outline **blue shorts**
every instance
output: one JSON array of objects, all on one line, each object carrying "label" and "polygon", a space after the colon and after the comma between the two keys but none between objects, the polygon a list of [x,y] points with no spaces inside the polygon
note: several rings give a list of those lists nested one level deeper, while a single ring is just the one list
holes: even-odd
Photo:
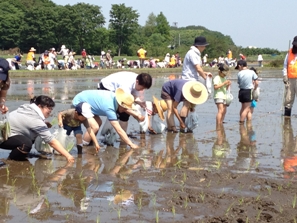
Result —
[{"label": "blue shorts", "polygon": [[80,125],[76,127],[71,127],[67,125],[63,124],[63,128],[68,131],[65,132],[67,133],[65,134],[70,135],[73,130],[75,136],[78,134],[83,134],[83,132],[81,128],[81,125]]}]

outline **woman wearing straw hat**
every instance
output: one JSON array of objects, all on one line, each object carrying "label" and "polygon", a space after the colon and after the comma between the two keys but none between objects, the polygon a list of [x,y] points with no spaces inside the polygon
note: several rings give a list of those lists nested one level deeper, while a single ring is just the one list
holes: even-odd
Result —
[{"label": "woman wearing straw hat", "polygon": [[182,101],[190,102],[188,103],[184,103],[184,107],[187,106],[187,108],[182,110],[190,110],[190,104],[202,104],[206,101],[208,97],[208,93],[206,87],[202,84],[196,81],[191,81],[180,79],[175,79],[164,83],[162,87],[161,98],[165,100],[168,108],[166,120],[167,122],[167,130],[176,133],[178,132],[175,125],[174,119],[174,115],[176,116],[180,124],[180,131],[185,133],[185,120],[187,116],[183,117],[180,116],[177,109],[178,104]]},{"label": "woman wearing straw hat", "polygon": [[[128,144],[132,149],[136,149],[140,147],[133,143],[128,137],[126,132],[122,128],[119,123],[118,118],[118,113],[122,113],[127,111],[131,109],[134,102],[134,98],[132,94],[125,92],[122,88],[117,88],[115,93],[110,91],[102,90],[86,90],[81,92],[75,96],[72,102],[72,106],[77,106],[79,103],[84,102],[88,103],[91,107],[92,112],[95,117],[87,119],[88,124],[92,129],[95,134],[97,134],[102,123],[100,116],[106,116],[110,123],[121,138],[124,142]],[[83,145],[89,145],[91,140],[90,136],[87,131],[83,138]]]},{"label": "woman wearing straw hat", "polygon": [[26,65],[28,66],[30,65],[34,68],[35,61],[36,61],[35,57],[35,53],[36,49],[33,47],[31,47],[27,55],[26,61]]}]

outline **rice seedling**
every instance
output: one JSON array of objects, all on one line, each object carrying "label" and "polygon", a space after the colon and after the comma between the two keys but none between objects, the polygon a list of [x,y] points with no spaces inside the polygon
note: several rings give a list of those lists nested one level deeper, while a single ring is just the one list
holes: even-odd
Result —
[{"label": "rice seedling", "polygon": [[156,223],[159,223],[159,211],[156,211],[155,215]]},{"label": "rice seedling", "polygon": [[174,164],[174,166],[179,168],[180,170],[181,168],[181,166],[182,160],[180,160]]},{"label": "rice seedling", "polygon": [[153,199],[152,199],[154,207],[156,204],[156,194],[153,194]]},{"label": "rice seedling", "polygon": [[268,190],[269,195],[271,195],[271,192],[272,188],[270,187],[265,188]]},{"label": "rice seedling", "polygon": [[278,185],[278,191],[281,191],[282,189],[282,185]]},{"label": "rice seedling", "polygon": [[256,220],[259,221],[260,219],[260,215],[261,217],[262,210],[259,210],[257,215]]},{"label": "rice seedling", "polygon": [[231,204],[226,211],[225,215],[229,215],[228,214],[232,207],[235,202],[235,201],[231,203]]},{"label": "rice seedling", "polygon": [[120,206],[117,210],[118,219],[120,220],[121,216],[121,208]]},{"label": "rice seedling", "polygon": [[171,210],[173,215],[174,217],[176,212],[175,210],[175,206],[173,205]]},{"label": "rice seedling", "polygon": [[295,210],[296,204],[296,202],[297,198],[295,193],[292,203],[293,210],[294,208]]},{"label": "rice seedling", "polygon": [[261,196],[260,194],[256,197],[256,201],[259,201]]},{"label": "rice seedling", "polygon": [[98,214],[96,221],[96,223],[100,223],[100,216]]},{"label": "rice seedling", "polygon": [[282,213],[283,211],[283,209],[281,205],[279,207],[279,212]]},{"label": "rice seedling", "polygon": [[141,210],[142,208],[142,199],[141,195],[138,199],[138,210]]},{"label": "rice seedling", "polygon": [[185,210],[188,206],[188,197],[186,197],[185,202],[185,206],[184,204]]},{"label": "rice seedling", "polygon": [[183,181],[186,182],[187,176],[185,172],[183,174]]},{"label": "rice seedling", "polygon": [[205,196],[204,192],[201,192],[199,195],[202,201],[203,202],[204,202]]},{"label": "rice seedling", "polygon": [[243,197],[239,199],[239,205],[242,205],[243,201],[244,203],[244,198]]},{"label": "rice seedling", "polygon": [[211,179],[206,186],[208,187],[206,188],[209,188],[211,184]]}]

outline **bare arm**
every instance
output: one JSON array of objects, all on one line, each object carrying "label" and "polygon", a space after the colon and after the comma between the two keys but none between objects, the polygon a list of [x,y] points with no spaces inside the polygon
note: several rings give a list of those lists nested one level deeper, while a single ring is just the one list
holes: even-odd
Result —
[{"label": "bare arm", "polygon": [[196,69],[196,70],[199,74],[204,79],[206,80],[207,76],[211,76],[213,75],[209,72],[204,72],[202,68],[199,64],[195,65]]},{"label": "bare arm", "polygon": [[226,85],[227,86],[228,86],[232,83],[231,82],[230,80],[226,80],[226,81],[220,84],[218,84],[214,85],[214,89],[216,90]]},{"label": "bare arm", "polygon": [[132,149],[136,149],[140,147],[139,146],[133,143],[132,142],[129,138],[126,133],[121,127],[118,121],[110,121],[111,124],[115,130],[119,135],[123,141],[129,145]]},{"label": "bare arm", "polygon": [[58,152],[66,158],[68,162],[74,162],[74,158],[73,156],[69,154],[69,152],[65,150],[59,141],[55,139],[52,139],[48,144]]},{"label": "bare arm", "polygon": [[186,127],[180,116],[178,112],[177,107],[179,103],[175,101],[174,101],[172,105],[173,111],[178,120],[180,124],[181,129],[182,128],[185,128]]},{"label": "bare arm", "polygon": [[87,130],[92,140],[95,144],[96,151],[98,152],[100,149],[100,145],[98,143],[96,136],[93,131],[91,127],[88,127]]}]

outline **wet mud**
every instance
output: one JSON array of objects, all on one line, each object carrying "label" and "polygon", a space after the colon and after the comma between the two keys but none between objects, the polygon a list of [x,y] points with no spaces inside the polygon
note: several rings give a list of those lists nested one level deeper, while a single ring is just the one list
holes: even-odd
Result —
[{"label": "wet mud", "polygon": [[[67,164],[64,158],[55,154],[49,159],[30,158],[28,162],[18,162],[7,160],[8,151],[0,150],[0,158],[4,165],[0,167],[0,222],[198,222],[297,222],[297,186],[296,181],[297,153],[297,108],[293,107],[291,119],[285,119],[282,115],[282,97],[284,89],[280,70],[266,70],[261,73],[262,80],[260,84],[261,92],[259,101],[254,113],[252,122],[242,125],[238,124],[240,105],[237,98],[238,89],[234,71],[231,76],[232,84],[231,89],[234,99],[227,111],[224,127],[216,130],[215,119],[217,110],[212,98],[202,105],[195,108],[199,118],[199,125],[192,134],[186,133],[140,134],[137,122],[131,118],[128,131],[134,142],[140,144],[141,148],[134,151],[118,141],[113,147],[102,145],[99,154],[95,155],[94,147],[84,147],[82,155],[78,155],[75,147],[71,152],[77,160],[72,164]],[[37,95],[44,94],[51,95],[57,103],[51,119],[62,109],[68,108],[74,95],[85,89],[95,89],[101,77],[48,78],[23,78],[13,79],[7,103],[11,111],[27,100],[31,94]],[[150,100],[154,94],[159,98],[161,85],[168,79],[169,74],[163,74],[154,79],[153,87],[143,95],[143,99]]]}]

